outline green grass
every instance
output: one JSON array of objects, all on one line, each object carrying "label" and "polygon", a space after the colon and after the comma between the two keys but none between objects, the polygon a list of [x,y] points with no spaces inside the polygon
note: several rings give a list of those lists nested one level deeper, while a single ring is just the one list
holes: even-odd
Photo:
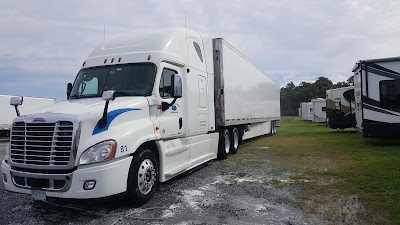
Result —
[{"label": "green grass", "polygon": [[[279,124],[278,133],[274,137],[257,139],[244,146],[241,151],[245,153],[251,151],[250,146],[267,146],[271,148],[252,151],[255,161],[269,157],[272,163],[284,171],[294,173],[288,178],[297,181],[307,180],[311,182],[293,182],[293,185],[301,185],[296,195],[305,202],[303,206],[305,212],[311,214],[320,214],[327,219],[332,219],[334,224],[340,218],[342,223],[353,223],[343,213],[339,213],[328,207],[334,200],[339,207],[342,202],[341,197],[356,196],[363,206],[358,210],[357,219],[361,219],[368,224],[400,224],[400,139],[382,139],[364,138],[353,129],[347,129],[343,131],[330,129],[321,124],[302,121],[297,117],[283,117]],[[236,157],[239,162],[239,156],[233,156],[232,159],[234,163]],[[321,209],[325,203],[325,208]]]}]

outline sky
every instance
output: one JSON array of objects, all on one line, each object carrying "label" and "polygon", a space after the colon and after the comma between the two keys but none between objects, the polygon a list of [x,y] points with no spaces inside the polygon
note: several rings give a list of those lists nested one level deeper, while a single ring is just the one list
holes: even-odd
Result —
[{"label": "sky", "polygon": [[357,60],[400,56],[400,50],[400,12],[400,1],[380,0],[292,0],[288,1],[244,0],[217,1],[207,0],[178,0],[174,1],[164,0],[121,0],[107,1],[93,0],[43,1],[12,1],[0,0],[0,94],[54,98],[59,101],[66,99],[66,84],[73,81],[85,59],[94,47],[104,40],[104,25],[106,39],[121,34],[132,34],[159,29],[185,26],[185,10],[187,27],[198,32],[204,36],[222,37],[283,86],[292,81],[297,85],[302,81],[313,82],[320,76],[326,76],[334,82],[344,81],[352,75],[351,70]]}]

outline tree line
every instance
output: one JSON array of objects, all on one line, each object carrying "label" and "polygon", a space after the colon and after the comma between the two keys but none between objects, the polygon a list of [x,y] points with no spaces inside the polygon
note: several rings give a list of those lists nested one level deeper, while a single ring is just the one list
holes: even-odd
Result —
[{"label": "tree line", "polygon": [[306,82],[302,82],[297,86],[292,82],[288,83],[286,86],[281,88],[280,91],[281,115],[284,116],[294,116],[298,115],[298,109],[301,102],[309,102],[315,98],[326,98],[326,90],[350,86],[354,84],[354,78],[352,75],[347,81],[343,81],[335,84],[334,85],[332,81],[325,77],[320,77],[313,83]]}]

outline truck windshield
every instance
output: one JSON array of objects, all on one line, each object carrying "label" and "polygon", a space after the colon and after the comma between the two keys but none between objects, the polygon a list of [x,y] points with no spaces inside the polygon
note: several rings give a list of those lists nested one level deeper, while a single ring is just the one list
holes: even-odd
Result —
[{"label": "truck windshield", "polygon": [[151,95],[155,77],[156,67],[153,63],[139,63],[135,64],[115,65],[82,69],[78,74],[71,92],[70,99],[101,97],[102,93],[107,90],[113,90],[116,92],[116,96],[146,96]]}]

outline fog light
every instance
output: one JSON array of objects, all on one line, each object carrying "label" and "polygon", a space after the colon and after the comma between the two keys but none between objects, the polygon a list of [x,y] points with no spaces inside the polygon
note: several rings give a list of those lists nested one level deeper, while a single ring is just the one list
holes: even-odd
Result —
[{"label": "fog light", "polygon": [[7,182],[7,175],[3,173],[3,180],[6,184]]},{"label": "fog light", "polygon": [[91,190],[95,187],[96,183],[96,181],[94,180],[88,180],[90,181],[85,181],[84,186],[83,185],[84,190]]}]

